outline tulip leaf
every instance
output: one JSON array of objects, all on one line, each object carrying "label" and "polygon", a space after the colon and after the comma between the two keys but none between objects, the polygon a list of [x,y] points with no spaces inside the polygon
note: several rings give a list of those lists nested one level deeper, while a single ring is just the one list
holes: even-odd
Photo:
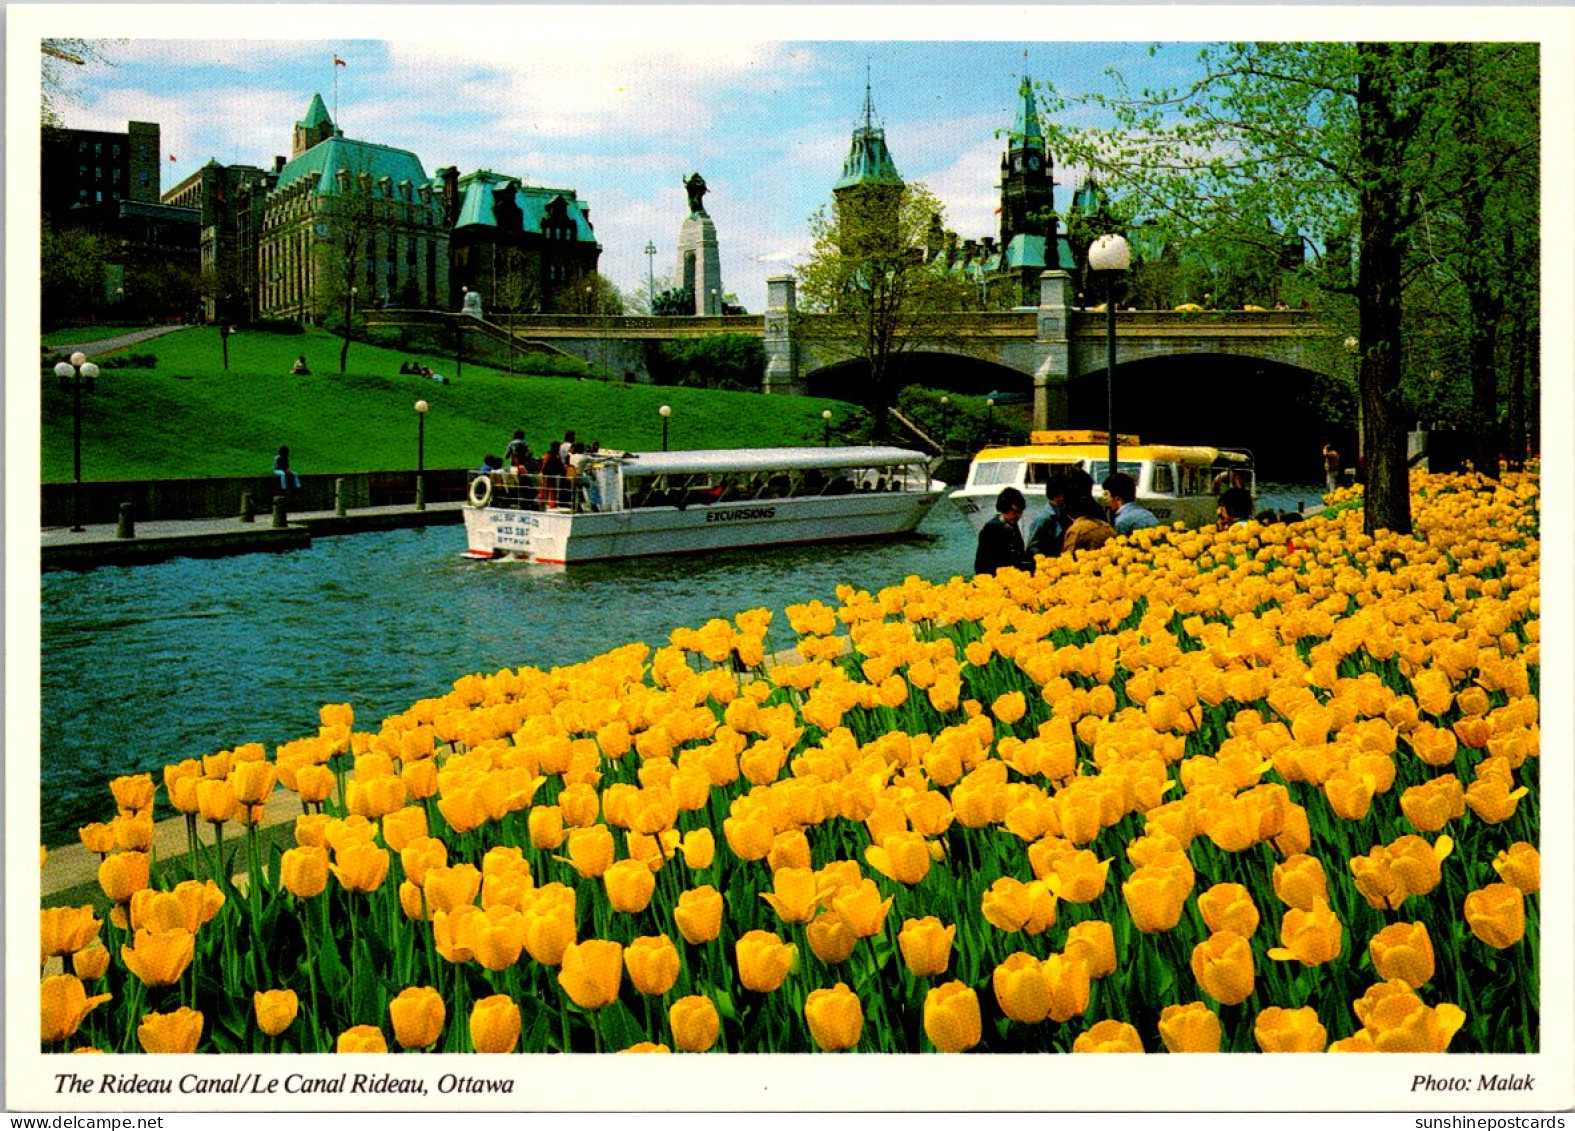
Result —
[{"label": "tulip leaf", "polygon": [[713,1000],[721,1019],[729,1021],[735,1019],[738,1014],[731,994],[727,990],[717,989],[714,994]]}]

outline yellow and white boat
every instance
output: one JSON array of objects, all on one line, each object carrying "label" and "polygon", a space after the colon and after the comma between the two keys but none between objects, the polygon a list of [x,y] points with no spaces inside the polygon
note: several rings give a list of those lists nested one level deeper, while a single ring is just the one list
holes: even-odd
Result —
[{"label": "yellow and white boat", "polygon": [[[1137,435],[1117,434],[1117,469],[1132,476],[1137,485],[1137,501],[1165,525],[1179,521],[1192,528],[1215,522],[1219,494],[1230,485],[1243,486],[1256,494],[1252,454],[1244,449],[1143,443]],[[987,448],[979,452],[971,463],[966,483],[948,496],[977,531],[995,514],[995,501],[1002,488],[1012,486],[1021,490],[1028,505],[1022,525],[1026,531],[1045,508],[1045,486],[1054,470],[1082,469],[1094,480],[1094,497],[1103,499],[1102,481],[1109,475],[1108,433],[1100,431],[1063,430],[1032,432],[1029,445]]]}]

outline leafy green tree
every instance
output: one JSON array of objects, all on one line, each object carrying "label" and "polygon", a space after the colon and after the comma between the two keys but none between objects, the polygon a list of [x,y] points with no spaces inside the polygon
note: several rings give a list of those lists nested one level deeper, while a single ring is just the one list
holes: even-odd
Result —
[{"label": "leafy green tree", "polygon": [[106,269],[116,245],[109,239],[86,227],[72,227],[59,230],[47,227],[41,232],[41,306],[46,324],[72,319],[98,317],[106,301]]},{"label": "leafy green tree", "polygon": [[874,437],[885,438],[890,430],[888,414],[901,388],[901,356],[924,342],[954,344],[960,341],[954,316],[976,304],[975,285],[925,253],[926,239],[944,207],[922,183],[847,193],[838,199],[829,212],[823,208],[810,219],[813,250],[796,272],[802,309],[801,338],[816,341],[826,354],[860,362],[867,366]]},{"label": "leafy green tree", "polygon": [[745,334],[714,334],[691,340],[675,340],[660,344],[661,366],[668,383],[705,388],[750,391],[760,391],[763,383],[766,361],[764,343],[759,339]]},{"label": "leafy green tree", "polygon": [[[1131,213],[1161,221],[1178,231],[1238,240],[1252,232],[1351,233],[1351,243],[1328,242],[1327,251],[1355,250],[1355,273],[1347,274],[1342,259],[1311,273],[1322,279],[1321,295],[1349,292],[1366,462],[1365,528],[1409,532],[1411,525],[1404,433],[1405,272],[1436,198],[1443,137],[1462,105],[1463,88],[1448,45],[1429,43],[1240,43],[1205,46],[1198,58],[1201,76],[1185,89],[1129,91],[1074,100],[1101,105],[1117,122],[1109,129],[1074,132],[1046,127],[1064,163],[1086,165],[1106,184],[1119,185]],[[1051,110],[1065,112],[1074,102],[1050,91]],[[1348,309],[1331,302],[1328,314]]]}]

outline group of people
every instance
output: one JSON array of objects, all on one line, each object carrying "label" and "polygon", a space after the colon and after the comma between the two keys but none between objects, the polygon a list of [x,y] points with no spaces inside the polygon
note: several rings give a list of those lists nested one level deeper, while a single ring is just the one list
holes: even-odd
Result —
[{"label": "group of people", "polygon": [[429,367],[414,361],[408,361],[401,364],[399,371],[400,375],[416,375],[446,385],[452,383],[445,376],[436,373]]},{"label": "group of people", "polygon": [[543,510],[571,505],[577,485],[583,483],[587,506],[593,510],[600,508],[599,489],[594,477],[581,475],[585,464],[600,453],[600,441],[594,440],[587,444],[578,440],[574,430],[567,430],[562,441],[550,441],[545,448],[545,454],[538,459],[532,451],[522,429],[516,429],[501,458],[489,453],[484,459],[480,474],[503,473],[509,477],[511,488],[516,487],[521,501],[536,501]]},{"label": "group of people", "polygon": [[[1118,471],[1106,477],[1102,483],[1108,510],[1092,497],[1093,478],[1080,468],[1053,471],[1046,485],[1046,512],[1035,521],[1025,542],[1019,525],[1027,505],[1021,490],[1006,486],[996,498],[996,515],[980,530],[974,565],[975,573],[994,573],[1007,566],[1033,573],[1037,557],[1071,556],[1082,550],[1098,549],[1113,537],[1161,525],[1154,514],[1136,502],[1136,483],[1131,475]],[[1217,515],[1221,527],[1244,523],[1251,518],[1253,501],[1249,489],[1233,485],[1219,495]]]}]

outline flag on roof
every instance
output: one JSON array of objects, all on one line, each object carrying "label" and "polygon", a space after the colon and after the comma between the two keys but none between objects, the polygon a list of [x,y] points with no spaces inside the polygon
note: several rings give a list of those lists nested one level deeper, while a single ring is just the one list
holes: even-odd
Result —
[{"label": "flag on roof", "polygon": [[170,153],[169,159],[172,163],[177,161],[176,155]]},{"label": "flag on roof", "polygon": [[333,60],[334,66],[346,66],[347,64],[345,60],[335,55]]}]

